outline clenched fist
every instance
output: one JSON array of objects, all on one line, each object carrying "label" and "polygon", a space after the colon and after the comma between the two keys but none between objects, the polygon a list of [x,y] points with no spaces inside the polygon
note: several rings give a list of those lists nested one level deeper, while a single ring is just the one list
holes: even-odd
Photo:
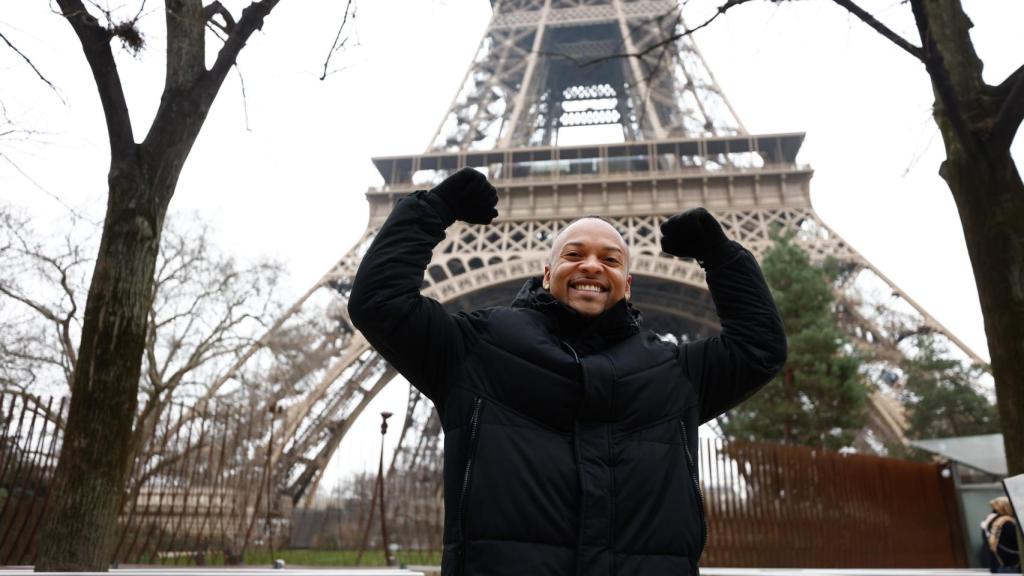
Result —
[{"label": "clenched fist", "polygon": [[495,208],[498,201],[497,191],[484,175],[475,169],[466,167],[448,177],[429,192],[440,197],[451,211],[455,219],[474,224],[488,224],[499,214]]},{"label": "clenched fist", "polygon": [[661,247],[663,251],[677,257],[692,258],[712,266],[716,257],[722,250],[728,240],[720,224],[706,209],[698,207],[673,216],[661,224]]}]

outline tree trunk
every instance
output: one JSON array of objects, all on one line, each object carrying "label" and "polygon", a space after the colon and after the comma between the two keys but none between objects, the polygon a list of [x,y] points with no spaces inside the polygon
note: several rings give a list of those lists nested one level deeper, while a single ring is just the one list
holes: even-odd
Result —
[{"label": "tree trunk", "polygon": [[[85,309],[79,357],[74,376],[67,428],[43,525],[36,569],[40,571],[106,571],[112,558],[120,510],[132,454],[132,427],[136,414],[138,388],[159,243],[164,217],[182,168],[225,77],[253,32],[259,30],[279,0],[255,0],[246,7],[237,22],[218,1],[205,8],[201,0],[166,1],[166,75],[160,105],[145,140],[137,145],[116,62],[111,51],[111,29],[92,15],[82,0],[57,0],[61,12],[77,35],[94,78],[104,114],[111,151],[111,168],[108,174],[109,198],[100,247]],[[205,27],[212,16],[219,16],[226,37],[210,70],[205,69]]]},{"label": "tree trunk", "polygon": [[137,392],[160,233],[166,208],[171,194],[154,189],[136,154],[136,161],[113,163],[108,177],[109,189],[108,209],[85,311],[80,352],[74,376],[67,426],[41,537],[36,571],[106,571],[111,563],[123,491],[130,467],[132,430],[137,401]]},{"label": "tree trunk", "polygon": [[992,152],[988,157],[970,157],[959,148],[947,147],[948,155],[941,171],[956,201],[978,289],[995,383],[1009,475],[1024,474],[1024,185],[1008,150]]},{"label": "tree trunk", "polygon": [[990,355],[1009,474],[1024,474],[1024,184],[1010,154],[1010,147],[1024,115],[1024,67],[1013,73],[1000,86],[988,86],[982,79],[982,63],[975,51],[969,32],[973,25],[964,11],[960,0],[910,0],[922,44],[922,56],[936,96],[934,116],[943,138],[946,156],[940,171],[956,202],[978,290]]}]

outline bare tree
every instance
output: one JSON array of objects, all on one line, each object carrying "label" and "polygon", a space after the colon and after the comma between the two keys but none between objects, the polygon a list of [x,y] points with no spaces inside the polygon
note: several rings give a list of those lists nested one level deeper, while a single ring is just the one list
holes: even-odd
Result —
[{"label": "bare tree", "polygon": [[77,356],[76,342],[80,332],[80,304],[83,294],[85,267],[90,260],[84,256],[84,249],[69,233],[53,245],[47,245],[32,231],[27,219],[6,206],[0,206],[0,267],[6,272],[0,283],[0,322],[4,328],[0,337],[0,389],[39,394],[64,394],[69,389]]},{"label": "bare tree", "polygon": [[[989,350],[1008,465],[1010,475],[1024,473],[1024,184],[1009,149],[1024,117],[1024,63],[996,85],[989,85],[982,78],[983,63],[969,34],[973,25],[960,0],[906,0],[900,3],[909,10],[916,28],[916,38],[906,38],[853,0],[831,0],[923,65],[930,78],[935,98],[933,116],[943,139],[946,157],[938,169],[956,202],[978,290]],[[752,0],[727,0],[696,26],[688,28],[678,19],[675,33],[630,53],[615,54],[602,58],[638,58],[651,77],[658,73],[666,51],[676,49],[677,40],[712,24],[720,15]],[[599,61],[581,62],[585,67]]]},{"label": "bare tree", "polygon": [[850,0],[833,0],[925,66],[936,98],[933,114],[943,138],[946,156],[938,171],[951,191],[958,210],[979,293],[1010,474],[1024,474],[1024,288],[1024,184],[1009,150],[1024,116],[1024,63],[997,85],[988,85],[982,78],[983,63],[976,52],[969,32],[973,25],[959,0],[909,0],[909,6],[917,28],[919,45],[905,39]]},{"label": "bare tree", "polygon": [[[282,306],[275,290],[282,274],[282,265],[262,259],[243,265],[211,243],[209,226],[196,216],[185,219],[169,219],[163,233],[156,268],[139,391],[140,406],[132,434],[133,455],[152,437],[157,424],[171,403],[215,400],[209,385],[266,330],[266,321],[277,316]],[[0,205],[0,265],[11,274],[0,282],[0,324],[5,328],[0,336],[0,390],[31,396],[69,393],[73,378],[81,320],[80,302],[86,291],[89,246],[72,231],[51,247],[38,238],[25,219]],[[262,394],[265,387],[255,380],[252,393]],[[221,390],[220,395],[230,394],[231,390]]]},{"label": "bare tree", "polygon": [[[145,40],[137,24],[146,10],[144,2],[128,18],[118,18],[98,4],[77,0],[55,0],[61,14],[76,35],[95,82],[104,116],[110,150],[107,209],[86,303],[65,438],[42,531],[37,570],[107,570],[122,493],[128,471],[143,356],[149,336],[148,323],[158,251],[164,219],[183,166],[226,77],[244,46],[278,4],[278,0],[253,0],[237,15],[217,0],[205,5],[199,0],[167,0],[164,4],[166,69],[160,103],[147,132],[138,140],[111,45],[116,39],[131,53],[141,49]],[[221,44],[208,68],[206,44],[208,34]]]},{"label": "bare tree", "polygon": [[[282,306],[276,298],[275,289],[283,272],[280,264],[263,260],[241,267],[232,256],[222,253],[209,243],[209,228],[204,223],[195,231],[181,229],[172,222],[165,228],[158,260],[144,356],[144,370],[140,381],[141,407],[137,415],[133,435],[134,454],[149,438],[171,401],[208,402],[214,398],[208,393],[210,384],[266,330],[266,324],[280,313]],[[203,414],[199,412],[188,412],[194,416]]]}]

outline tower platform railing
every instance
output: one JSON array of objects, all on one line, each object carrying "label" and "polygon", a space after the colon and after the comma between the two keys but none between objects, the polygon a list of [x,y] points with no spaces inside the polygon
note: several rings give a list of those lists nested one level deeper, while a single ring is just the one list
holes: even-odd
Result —
[{"label": "tower platform railing", "polygon": [[585,212],[614,216],[635,213],[673,213],[696,204],[719,210],[762,208],[802,208],[810,205],[809,182],[813,172],[809,166],[798,163],[796,157],[804,136],[800,133],[781,134],[667,139],[595,145],[510,148],[482,151],[436,152],[418,155],[379,157],[372,159],[385,181],[384,185],[370,188],[366,194],[370,205],[370,227],[381,224],[398,198],[417,189],[429,188],[462,167],[474,167],[485,173],[501,192],[500,214],[502,219],[569,218]]}]

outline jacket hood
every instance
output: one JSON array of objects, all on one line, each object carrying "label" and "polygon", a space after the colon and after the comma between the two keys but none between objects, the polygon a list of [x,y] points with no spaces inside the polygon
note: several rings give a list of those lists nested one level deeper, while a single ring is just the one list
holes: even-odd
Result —
[{"label": "jacket hood", "polygon": [[549,318],[557,335],[579,354],[586,355],[605,349],[615,343],[638,333],[642,322],[642,315],[627,299],[623,298],[596,317],[586,317],[558,300],[542,287],[542,277],[536,276],[527,280],[510,305],[516,308],[527,308],[539,311]]}]

